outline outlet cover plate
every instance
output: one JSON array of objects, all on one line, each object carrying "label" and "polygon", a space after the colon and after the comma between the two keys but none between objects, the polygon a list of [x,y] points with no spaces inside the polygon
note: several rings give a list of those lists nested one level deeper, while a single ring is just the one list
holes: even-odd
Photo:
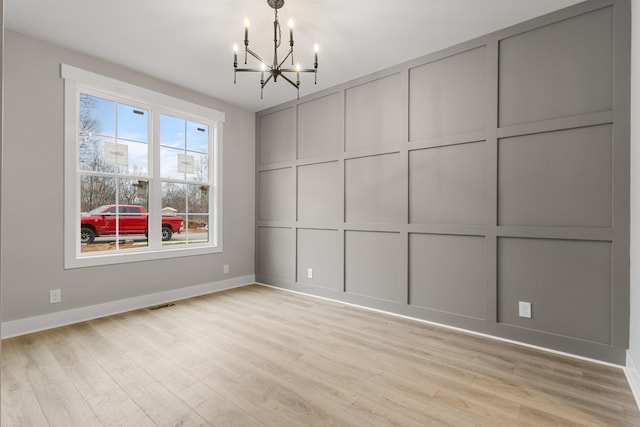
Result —
[{"label": "outlet cover plate", "polygon": [[61,291],[60,289],[56,289],[54,290],[50,290],[50,303],[52,304],[61,302]]},{"label": "outlet cover plate", "polygon": [[524,318],[532,318],[531,302],[519,301],[519,317]]}]

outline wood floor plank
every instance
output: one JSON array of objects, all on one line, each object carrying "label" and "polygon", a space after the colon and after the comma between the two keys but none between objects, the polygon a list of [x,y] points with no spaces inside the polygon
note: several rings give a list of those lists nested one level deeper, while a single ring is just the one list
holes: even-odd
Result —
[{"label": "wood floor plank", "polygon": [[144,309],[3,341],[2,368],[2,426],[200,425],[205,426],[416,426],[573,425],[577,426],[640,425],[640,413],[621,369],[584,361],[315,298],[259,286],[250,286],[176,302],[174,306],[157,310]]},{"label": "wood floor plank", "polygon": [[265,425],[255,419],[239,406],[233,403],[225,397],[217,393],[202,382],[198,382],[182,390],[177,394],[187,405],[193,409],[204,419],[210,424],[216,426],[260,427]]},{"label": "wood floor plank", "polygon": [[72,341],[67,339],[70,331],[59,329],[51,332],[61,338],[50,345],[52,353],[71,381],[103,425],[123,425],[132,424],[138,426],[155,426],[151,419],[130,398],[125,391],[121,388],[98,366],[84,349]]},{"label": "wood floor plank", "polygon": [[162,384],[152,377],[140,366],[132,360],[122,359],[106,365],[103,368],[114,380],[156,424],[162,425],[208,426],[207,422],[171,392]]},{"label": "wood floor plank", "polygon": [[[1,375],[2,380],[1,382],[2,410],[1,425],[4,427],[25,426],[44,426],[48,425],[43,411],[24,371],[16,362],[3,364]],[[6,349],[3,342],[3,352]]]},{"label": "wood floor plank", "polygon": [[[252,384],[246,381],[246,376],[249,372],[238,377],[226,370],[220,370],[202,380],[201,382],[218,394],[222,394],[230,401],[243,409],[245,413],[265,425],[275,427],[292,427],[301,425],[300,419],[292,415],[287,411],[279,411],[279,405],[267,400],[267,396],[261,396],[257,399],[253,396],[256,392]],[[248,392],[244,392],[246,387]]]},{"label": "wood floor plank", "polygon": [[73,425],[96,426],[102,425],[93,411],[72,382],[51,352],[51,346],[55,344],[56,337],[51,333],[42,332],[23,337],[18,337],[14,342],[15,348],[19,355],[21,365],[32,388],[46,418],[49,426],[64,426]]}]

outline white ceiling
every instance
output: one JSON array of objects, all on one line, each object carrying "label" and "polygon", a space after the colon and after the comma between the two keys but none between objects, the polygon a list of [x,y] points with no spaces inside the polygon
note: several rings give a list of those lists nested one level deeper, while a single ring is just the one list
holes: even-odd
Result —
[{"label": "white ceiling", "polygon": [[[238,84],[233,84],[233,43],[242,46],[244,17],[250,18],[250,46],[268,62],[272,62],[273,38],[273,10],[263,0],[5,0],[5,26],[10,29],[107,60],[254,111],[258,111],[296,98],[295,89],[282,80],[265,88],[264,99],[260,101],[259,76],[247,73],[238,75]],[[312,67],[314,43],[320,46],[318,84],[313,85],[313,75],[302,75],[301,96],[344,82],[576,3],[580,0],[287,0],[279,14],[284,39],[281,56],[288,45],[287,20],[293,18],[296,60],[304,67]]]}]

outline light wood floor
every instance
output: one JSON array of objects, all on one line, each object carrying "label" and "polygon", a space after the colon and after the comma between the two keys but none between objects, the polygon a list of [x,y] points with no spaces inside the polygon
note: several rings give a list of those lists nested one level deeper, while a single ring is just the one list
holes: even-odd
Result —
[{"label": "light wood floor", "polygon": [[227,426],[318,426],[533,425],[640,425],[640,415],[621,369],[584,362],[325,301],[258,286],[248,287],[178,302],[172,307],[155,310],[142,310],[2,341],[2,426],[181,426],[202,425]]}]

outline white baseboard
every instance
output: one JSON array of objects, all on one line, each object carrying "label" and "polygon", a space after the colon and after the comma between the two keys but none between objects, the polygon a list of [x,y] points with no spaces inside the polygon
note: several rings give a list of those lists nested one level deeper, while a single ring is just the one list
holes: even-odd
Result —
[{"label": "white baseboard", "polygon": [[255,283],[255,275],[248,275],[220,281],[166,291],[100,304],[57,312],[43,315],[3,322],[1,326],[1,335],[3,339],[89,320],[129,311],[202,295]]},{"label": "white baseboard", "polygon": [[639,366],[635,362],[629,350],[627,350],[626,362],[626,366],[624,370],[629,384],[638,406],[640,409],[640,373]]}]

